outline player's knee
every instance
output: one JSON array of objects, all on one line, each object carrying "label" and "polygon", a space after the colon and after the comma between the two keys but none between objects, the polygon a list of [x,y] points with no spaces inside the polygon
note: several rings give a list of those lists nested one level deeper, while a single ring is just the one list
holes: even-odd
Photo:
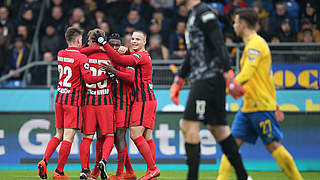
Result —
[{"label": "player's knee", "polygon": [[270,143],[271,144],[266,145],[266,149],[271,153],[277,149],[281,146],[281,143],[278,141],[274,141]]}]

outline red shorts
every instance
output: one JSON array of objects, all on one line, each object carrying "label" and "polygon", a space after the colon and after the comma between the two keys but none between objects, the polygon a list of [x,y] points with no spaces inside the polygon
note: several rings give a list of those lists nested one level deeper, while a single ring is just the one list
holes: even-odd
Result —
[{"label": "red shorts", "polygon": [[58,128],[71,128],[80,129],[82,126],[83,117],[82,114],[82,107],[62,104],[56,103],[55,104],[55,127]]},{"label": "red shorts", "polygon": [[146,101],[144,102],[134,102],[132,106],[130,117],[129,126],[142,126],[149,129],[154,129],[155,119],[157,103],[157,101]]},{"label": "red shorts", "polygon": [[129,127],[130,111],[130,106],[127,106],[125,109],[121,110],[116,110],[114,111],[115,117],[116,126],[117,128],[120,127]]},{"label": "red shorts", "polygon": [[96,131],[97,127],[99,127],[102,135],[113,133],[115,132],[114,125],[114,117],[113,110],[114,106],[112,105],[97,105],[99,106],[91,105],[85,105],[83,108],[84,120],[82,129],[82,133],[87,134],[94,134]]}]

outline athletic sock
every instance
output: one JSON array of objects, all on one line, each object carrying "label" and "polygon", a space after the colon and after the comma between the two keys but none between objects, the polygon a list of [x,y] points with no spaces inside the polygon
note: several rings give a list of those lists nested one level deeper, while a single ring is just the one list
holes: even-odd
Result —
[{"label": "athletic sock", "polygon": [[118,163],[117,161],[118,165],[116,174],[120,174],[123,173],[125,161],[126,161],[127,148],[127,147],[120,150],[118,150],[118,154],[117,159],[118,157]]},{"label": "athletic sock", "polygon": [[198,179],[198,175],[200,160],[200,143],[194,144],[185,143],[186,155],[187,157],[186,162],[188,166],[188,173],[187,180],[196,180]]},{"label": "athletic sock", "polygon": [[103,146],[105,137],[104,139],[103,135],[102,137],[98,137],[96,143],[96,162],[99,162],[102,158]]},{"label": "athletic sock", "polygon": [[106,160],[107,161],[112,150],[114,143],[114,136],[110,135],[111,136],[106,136],[103,144],[102,158]]},{"label": "athletic sock", "polygon": [[248,176],[243,164],[239,151],[239,149],[232,135],[230,134],[227,138],[220,142],[221,148],[222,146],[222,150],[225,154],[232,165],[235,169],[238,180],[247,180]]},{"label": "athletic sock", "polygon": [[294,180],[303,180],[300,173],[299,172],[291,155],[285,148],[284,146],[281,146],[272,152],[272,155],[275,159],[277,163],[280,168],[289,179]]},{"label": "athletic sock", "polygon": [[217,180],[229,180],[230,177],[233,170],[233,166],[230,163],[226,156],[225,157],[224,153],[221,159],[219,170],[219,172]]},{"label": "athletic sock", "polygon": [[153,139],[151,139],[147,141],[148,144],[150,148],[153,158],[154,162],[155,161],[156,149]]},{"label": "athletic sock", "polygon": [[143,157],[147,164],[148,171],[150,168],[150,170],[154,170],[156,166],[155,167],[155,162],[154,162],[152,154],[149,146],[147,142],[143,136],[139,136],[138,138],[134,139],[134,142],[140,153]]},{"label": "athletic sock", "polygon": [[45,152],[43,159],[45,160],[46,164],[48,164],[48,160],[49,160],[53,153],[56,149],[59,144],[60,144],[60,140],[56,137],[52,137],[48,144],[46,149]]},{"label": "athletic sock", "polygon": [[64,140],[63,142],[62,140],[61,146],[59,152],[59,157],[57,167],[56,169],[60,172],[63,172],[64,171],[64,167],[68,159],[70,152],[72,143],[68,141]]},{"label": "athletic sock", "polygon": [[90,147],[91,143],[93,140],[93,139],[85,137],[83,138],[82,138],[80,146],[80,156],[81,168],[85,169],[89,169],[89,168],[88,164],[89,166],[90,154]]},{"label": "athletic sock", "polygon": [[126,171],[126,172],[133,173],[134,173],[134,171],[132,167],[128,152],[127,147],[125,147],[126,151],[125,165]]}]

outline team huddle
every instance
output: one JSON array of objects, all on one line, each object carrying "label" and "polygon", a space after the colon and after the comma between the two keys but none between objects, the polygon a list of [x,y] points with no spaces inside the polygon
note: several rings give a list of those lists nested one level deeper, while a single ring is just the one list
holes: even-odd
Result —
[{"label": "team huddle", "polygon": [[[86,45],[82,45],[82,33],[80,29],[70,26],[64,34],[69,48],[58,51],[58,64],[59,78],[55,103],[55,119],[56,135],[49,141],[43,158],[38,164],[38,173],[41,179],[47,179],[47,170],[48,160],[61,142],[57,167],[54,172],[53,179],[70,179],[63,171],[69,155],[74,136],[79,129],[82,133],[80,148],[80,156],[81,168],[80,179],[97,179],[98,175],[103,179],[136,179],[128,154],[125,136],[127,128],[130,128],[130,137],[147,163],[147,173],[139,179],[145,180],[150,179],[157,179],[161,171],[155,166],[155,146],[152,137],[152,133],[154,126],[157,103],[152,84],[152,63],[149,53],[145,50],[146,34],[141,31],[133,31],[131,42],[133,52],[121,45],[120,35],[115,33],[107,38],[102,30],[96,29],[89,31]],[[115,143],[118,154],[118,167],[115,175],[107,176],[106,164]],[[92,172],[89,167],[90,157],[90,146],[95,133],[97,134],[96,151],[96,162]],[[124,166],[127,171],[124,173]]]}]

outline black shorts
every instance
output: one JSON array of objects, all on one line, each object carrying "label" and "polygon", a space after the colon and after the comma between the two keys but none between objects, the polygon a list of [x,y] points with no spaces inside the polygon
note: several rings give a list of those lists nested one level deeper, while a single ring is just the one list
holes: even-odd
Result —
[{"label": "black shorts", "polygon": [[195,81],[191,86],[191,87],[186,107],[183,117],[186,120],[202,121],[204,124],[217,125],[227,125],[226,117],[225,102],[226,101],[225,82],[222,75],[216,77],[208,79],[200,80]]}]

